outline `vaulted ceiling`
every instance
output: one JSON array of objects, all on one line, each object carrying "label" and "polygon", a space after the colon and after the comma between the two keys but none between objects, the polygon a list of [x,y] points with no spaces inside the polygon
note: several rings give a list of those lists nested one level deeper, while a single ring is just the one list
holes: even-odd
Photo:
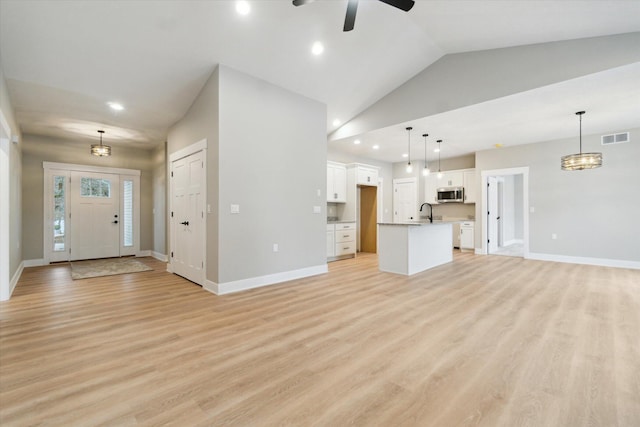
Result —
[{"label": "vaulted ceiling", "polygon": [[[235,9],[236,1],[52,1],[0,0],[0,59],[21,132],[81,140],[97,137],[96,129],[105,129],[107,142],[148,148],[165,140],[167,129],[183,116],[217,64],[223,64],[327,104],[327,133],[341,127],[333,121],[348,122],[390,92],[447,54],[640,31],[640,1],[418,1],[408,14],[378,1],[361,0],[354,31],[342,32],[346,0],[321,0],[296,8],[288,0],[250,1],[251,13],[240,16]],[[501,132],[510,132],[495,116],[530,103],[532,109],[542,103],[534,93],[518,99],[502,100],[487,108],[470,107],[470,116],[424,117],[425,125],[446,128],[455,119],[457,124],[471,118]],[[382,154],[358,153],[388,161],[400,161],[405,139],[400,122],[390,130],[371,130],[371,139],[400,140]],[[550,97],[576,96],[585,86],[572,81]],[[324,43],[324,54],[314,57],[310,48],[315,41]],[[108,107],[110,100],[124,104],[125,109],[117,113]],[[603,81],[617,82],[615,74],[603,76]],[[527,121],[527,114],[515,118],[516,125]],[[478,133],[477,124],[462,131]],[[535,138],[545,138],[555,134],[552,130]],[[459,151],[476,149],[472,145]]]}]

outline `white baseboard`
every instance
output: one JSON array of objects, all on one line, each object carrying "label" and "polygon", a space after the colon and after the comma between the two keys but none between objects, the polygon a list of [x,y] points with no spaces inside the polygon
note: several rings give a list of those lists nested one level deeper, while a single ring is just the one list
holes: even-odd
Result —
[{"label": "white baseboard", "polygon": [[10,298],[20,278],[25,266],[25,262],[23,260],[19,265],[10,282],[9,293],[9,298]]},{"label": "white baseboard", "polygon": [[484,248],[475,248],[475,254],[478,255],[484,255],[486,254],[484,250],[482,249]]},{"label": "white baseboard", "polygon": [[528,259],[557,262],[579,264],[599,266],[612,267],[619,268],[640,269],[640,262],[623,260],[609,259],[570,256],[550,254],[534,253],[530,253],[525,257]]},{"label": "white baseboard", "polygon": [[163,262],[168,262],[168,256],[165,254],[160,253],[155,251],[151,251],[151,256],[156,259]]},{"label": "white baseboard", "polygon": [[172,264],[169,262],[167,262],[166,267],[166,271],[170,273],[173,273]]},{"label": "white baseboard", "polygon": [[32,259],[30,260],[24,260],[23,263],[25,268],[27,267],[31,267],[42,266],[47,265],[44,259]]},{"label": "white baseboard", "polygon": [[327,263],[315,266],[294,270],[245,279],[223,283],[217,283],[207,280],[204,289],[217,295],[222,295],[241,291],[270,285],[326,273],[328,272],[328,268]]}]

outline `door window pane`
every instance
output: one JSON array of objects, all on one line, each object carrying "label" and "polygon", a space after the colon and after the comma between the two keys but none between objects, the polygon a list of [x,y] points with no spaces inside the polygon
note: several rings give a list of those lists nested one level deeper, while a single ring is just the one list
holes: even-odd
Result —
[{"label": "door window pane", "polygon": [[123,212],[124,246],[129,247],[133,246],[133,181],[125,180],[123,183]]},{"label": "door window pane", "polygon": [[65,251],[65,218],[66,208],[65,204],[66,184],[66,176],[54,176],[53,184],[54,186],[53,192],[54,198],[53,200],[54,204],[53,227],[53,251]]},{"label": "door window pane", "polygon": [[81,197],[93,197],[110,198],[111,181],[106,179],[101,179],[82,177],[81,180]]}]

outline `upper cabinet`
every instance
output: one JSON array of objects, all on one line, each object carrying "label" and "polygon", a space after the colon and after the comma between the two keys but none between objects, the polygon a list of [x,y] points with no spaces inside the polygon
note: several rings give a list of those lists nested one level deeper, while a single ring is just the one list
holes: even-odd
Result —
[{"label": "upper cabinet", "polygon": [[475,169],[471,169],[473,170],[468,170],[463,172],[464,199],[464,203],[476,203],[476,196],[477,190]]},{"label": "upper cabinet", "polygon": [[356,181],[357,185],[378,186],[378,169],[374,167],[356,164]]},{"label": "upper cabinet", "polygon": [[437,204],[437,195],[438,181],[436,173],[432,173],[425,177],[425,202],[432,204]]},{"label": "upper cabinet", "polygon": [[442,177],[438,181],[438,187],[464,187],[463,176],[463,171],[448,171],[442,173]]},{"label": "upper cabinet", "polygon": [[327,162],[327,202],[340,203],[346,203],[346,189],[347,185],[346,172],[346,166],[343,164],[332,162]]}]

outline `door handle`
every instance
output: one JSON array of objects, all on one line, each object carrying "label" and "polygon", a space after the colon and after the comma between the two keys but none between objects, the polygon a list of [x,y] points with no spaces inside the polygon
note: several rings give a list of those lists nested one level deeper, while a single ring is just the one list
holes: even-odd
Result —
[{"label": "door handle", "polygon": [[118,224],[118,220],[114,220],[116,221],[112,221],[113,224]]},{"label": "door handle", "polygon": [[183,221],[185,222],[181,222],[180,224],[188,226],[189,225],[189,221]]}]

